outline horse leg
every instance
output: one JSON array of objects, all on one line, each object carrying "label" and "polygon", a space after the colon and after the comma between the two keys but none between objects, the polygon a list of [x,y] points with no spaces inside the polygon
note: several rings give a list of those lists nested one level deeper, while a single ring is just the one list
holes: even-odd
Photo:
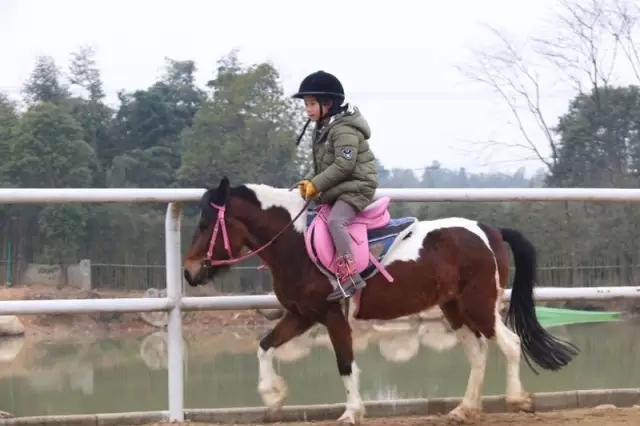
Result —
[{"label": "horse leg", "polygon": [[270,331],[260,340],[257,355],[259,363],[259,379],[258,390],[264,403],[270,412],[277,412],[281,407],[287,393],[287,388],[286,383],[283,378],[276,373],[273,364],[273,358],[275,349],[306,331],[316,322],[312,320],[286,312],[282,318],[281,318],[274,328]]},{"label": "horse leg", "polygon": [[352,334],[351,328],[343,313],[338,308],[329,311],[323,322],[326,327],[335,352],[338,370],[343,382],[347,397],[345,411],[337,421],[354,425],[359,424],[364,417],[365,409],[359,390],[359,379],[360,371],[354,360]]},{"label": "horse leg", "polygon": [[471,367],[465,394],[461,403],[449,413],[450,419],[457,423],[462,423],[468,421],[479,413],[482,409],[482,391],[488,355],[488,344],[486,338],[479,333],[473,323],[466,318],[461,311],[457,302],[453,301],[444,304],[440,306],[442,311],[456,334],[457,339],[461,344],[463,348]]},{"label": "horse leg", "polygon": [[[519,336],[509,329],[503,321],[500,314],[500,308],[501,300],[498,298],[495,309],[495,341],[501,351],[505,357],[506,361],[506,373],[507,377],[505,401],[508,407],[515,411],[533,412],[533,402],[530,394],[524,391],[520,376],[521,342]],[[496,272],[496,284],[498,287],[498,294],[501,294],[499,275]]]}]

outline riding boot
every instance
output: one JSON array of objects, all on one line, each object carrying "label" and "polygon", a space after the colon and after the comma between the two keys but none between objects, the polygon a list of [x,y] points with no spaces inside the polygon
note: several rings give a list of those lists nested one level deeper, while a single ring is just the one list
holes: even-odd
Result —
[{"label": "riding boot", "polygon": [[355,269],[355,264],[350,254],[345,255],[345,256],[338,258],[336,262],[337,266],[337,272],[336,277],[337,283],[337,287],[327,298],[328,301],[333,301],[342,298],[349,298],[358,290],[363,289],[366,285],[366,283],[361,276]]}]

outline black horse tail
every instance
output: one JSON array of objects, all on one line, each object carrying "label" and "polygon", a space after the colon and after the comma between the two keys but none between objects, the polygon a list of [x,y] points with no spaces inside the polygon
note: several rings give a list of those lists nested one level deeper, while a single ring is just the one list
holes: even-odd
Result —
[{"label": "black horse tail", "polygon": [[538,321],[535,309],[533,289],[536,280],[537,260],[536,250],[532,243],[517,230],[502,228],[500,230],[503,239],[510,246],[514,256],[515,272],[509,308],[506,317],[506,323],[520,338],[524,358],[531,369],[537,374],[529,359],[530,358],[539,366],[547,370],[557,371],[568,364],[580,351],[573,344],[555,337],[547,332]]}]

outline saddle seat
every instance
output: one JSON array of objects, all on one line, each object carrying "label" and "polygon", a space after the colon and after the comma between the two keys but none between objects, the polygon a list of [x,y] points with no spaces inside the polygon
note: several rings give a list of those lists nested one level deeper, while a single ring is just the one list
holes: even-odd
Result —
[{"label": "saddle seat", "polygon": [[[380,271],[390,283],[394,280],[382,265],[385,257],[396,243],[406,236],[417,222],[417,218],[411,217],[391,218],[388,208],[391,198],[382,196],[359,213],[347,226],[349,234],[352,240],[352,252],[356,270],[366,280]],[[307,216],[307,229],[305,233],[305,241],[308,254],[314,263],[325,273],[335,277],[337,271],[335,247],[328,228],[328,218],[333,206],[324,204],[318,207]]]}]

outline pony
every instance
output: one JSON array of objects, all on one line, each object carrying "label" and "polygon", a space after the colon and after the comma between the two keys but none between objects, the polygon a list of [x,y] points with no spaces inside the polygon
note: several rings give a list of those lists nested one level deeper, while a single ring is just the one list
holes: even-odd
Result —
[{"label": "pony", "polygon": [[[361,422],[366,412],[359,388],[360,371],[354,358],[351,324],[355,320],[389,320],[418,313],[438,305],[463,348],[470,365],[470,374],[462,402],[447,414],[451,420],[459,424],[471,420],[482,411],[482,393],[489,341],[496,343],[506,359],[506,405],[513,411],[533,412],[534,406],[532,396],[524,390],[520,375],[521,355],[537,374],[530,361],[547,370],[556,371],[567,365],[579,352],[576,347],[549,334],[537,321],[533,292],[536,273],[536,250],[530,241],[517,230],[492,226],[480,222],[458,217],[421,221],[411,217],[390,219],[388,211],[389,198],[380,198],[356,217],[349,226],[355,254],[368,285],[352,298],[329,302],[325,299],[332,290],[331,261],[325,261],[334,248],[327,245],[326,211],[330,206],[322,206],[325,215],[313,211],[297,191],[260,184],[245,184],[233,187],[225,175],[216,188],[207,188],[200,201],[200,216],[183,263],[184,278],[190,286],[204,285],[228,270],[230,266],[256,254],[271,272],[275,296],[284,309],[284,313],[275,326],[260,339],[257,351],[259,374],[257,389],[269,414],[273,415],[281,409],[288,390],[284,379],[276,373],[273,363],[274,350],[319,323],[326,328],[335,353],[337,368],[346,392],[345,411],[337,421],[354,425]],[[515,271],[510,304],[504,322],[499,312],[509,270],[507,244],[514,254]]]}]

